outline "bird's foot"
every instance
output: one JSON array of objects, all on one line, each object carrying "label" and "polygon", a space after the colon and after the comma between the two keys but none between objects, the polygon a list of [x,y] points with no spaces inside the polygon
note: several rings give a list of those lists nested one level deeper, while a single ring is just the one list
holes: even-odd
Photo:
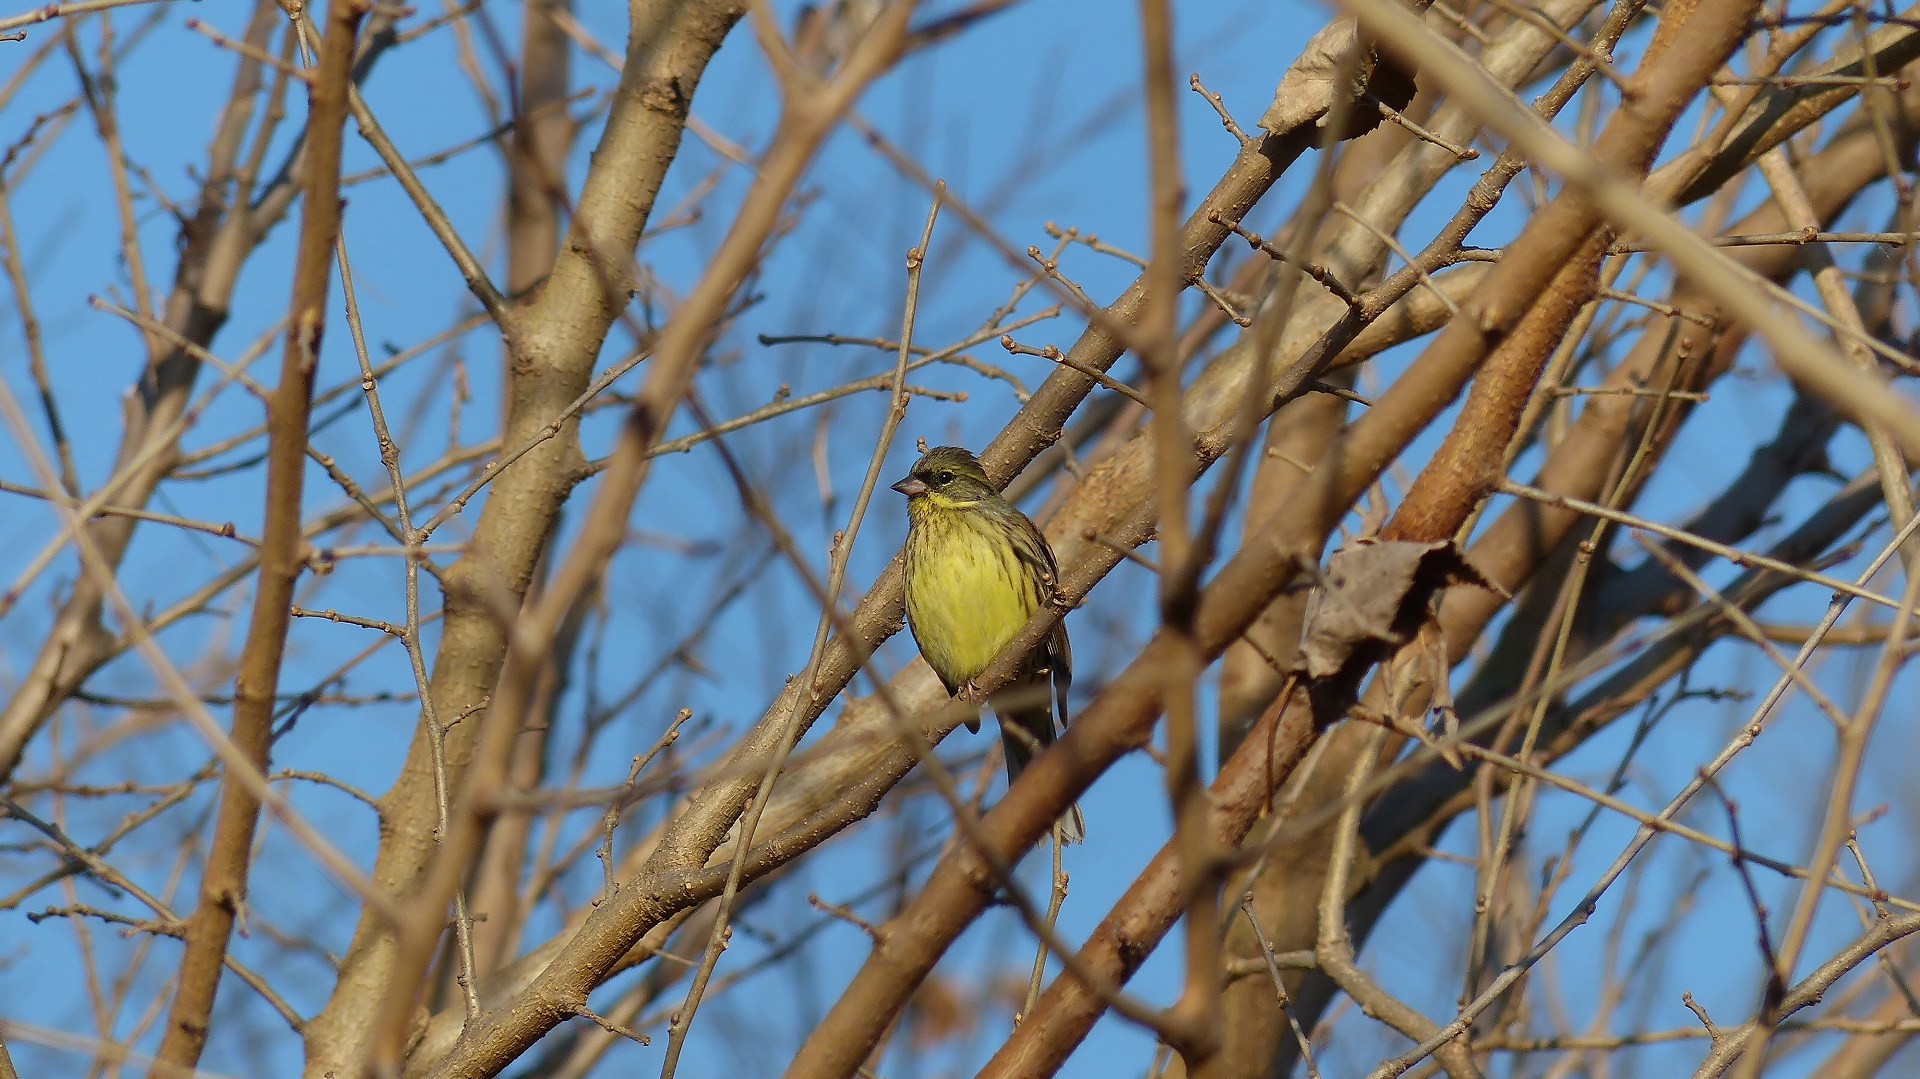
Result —
[{"label": "bird's foot", "polygon": [[984,703],[986,696],[980,689],[973,680],[969,679],[959,687],[955,694],[955,698],[968,703],[977,704]]}]

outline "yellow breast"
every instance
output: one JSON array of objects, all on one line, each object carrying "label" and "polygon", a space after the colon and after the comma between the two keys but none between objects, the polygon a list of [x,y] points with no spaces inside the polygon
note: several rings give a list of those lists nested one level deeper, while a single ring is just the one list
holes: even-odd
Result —
[{"label": "yellow breast", "polygon": [[950,686],[958,687],[977,676],[1032,615],[1042,602],[1042,584],[1026,573],[992,516],[966,510],[935,509],[916,518],[907,544],[905,598],[911,629],[925,659]]}]

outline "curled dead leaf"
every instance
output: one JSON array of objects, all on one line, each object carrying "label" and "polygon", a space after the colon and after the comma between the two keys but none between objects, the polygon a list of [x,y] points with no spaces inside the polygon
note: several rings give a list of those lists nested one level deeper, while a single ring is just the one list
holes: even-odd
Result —
[{"label": "curled dead leaf", "polygon": [[1312,36],[1278,83],[1273,101],[1264,112],[1258,125],[1271,134],[1283,134],[1309,123],[1323,124],[1337,104],[1356,106],[1342,138],[1350,138],[1369,130],[1379,122],[1378,102],[1399,110],[1413,99],[1414,77],[1390,64],[1383,64],[1371,43],[1361,38],[1356,21],[1347,17],[1330,23]]},{"label": "curled dead leaf", "polygon": [[1308,675],[1317,680],[1330,679],[1357,664],[1372,664],[1383,652],[1409,641],[1426,619],[1432,601],[1446,586],[1468,584],[1496,591],[1503,591],[1472,566],[1454,542],[1362,541],[1332,553],[1309,602],[1303,633],[1302,656]]}]

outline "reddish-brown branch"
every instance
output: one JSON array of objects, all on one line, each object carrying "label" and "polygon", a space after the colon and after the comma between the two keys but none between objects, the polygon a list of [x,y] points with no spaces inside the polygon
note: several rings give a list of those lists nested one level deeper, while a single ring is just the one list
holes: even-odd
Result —
[{"label": "reddish-brown branch", "polygon": [[[1594,241],[1601,216],[1593,202],[1576,191],[1559,196],[1532,219],[1464,310],[1424,353],[1446,369],[1465,372],[1486,362],[1493,379],[1476,393],[1448,441],[1422,475],[1384,533],[1389,539],[1448,539],[1486,492],[1525,400],[1544,363],[1595,284],[1594,275],[1605,244]],[[1594,144],[1591,168],[1616,174],[1644,175],[1681,111],[1719,67],[1743,34],[1753,4],[1743,0],[1708,0],[1699,6],[1663,13],[1658,45],[1684,30],[1690,47],[1671,52],[1658,47],[1628,82],[1627,104],[1611,117]]]},{"label": "reddish-brown branch", "polygon": [[[1213,806],[1209,822],[1212,841],[1225,850],[1240,845],[1266,808],[1270,794],[1291,776],[1314,741],[1315,732],[1303,693],[1282,692],[1254,724],[1206,793]],[[1096,928],[1079,955],[1111,985],[1125,984],[1183,913],[1178,841],[1164,845]],[[1105,1005],[1084,983],[1062,976],[1049,987],[1022,1024],[979,1073],[982,1079],[1054,1074]]]},{"label": "reddish-brown branch", "polygon": [[1511,333],[1502,338],[1485,361],[1457,420],[1381,533],[1383,539],[1422,542],[1448,541],[1501,476],[1508,446],[1517,433],[1519,421],[1548,362],[1583,306],[1593,298],[1607,238],[1605,230],[1594,230],[1557,273]]},{"label": "reddish-brown branch", "polygon": [[[340,228],[339,174],[346,98],[358,28],[367,8],[361,0],[332,0],[328,7],[318,65],[311,83],[303,210],[280,379],[269,400],[267,484],[257,586],[236,680],[231,742],[251,767],[266,773],[272,715],[291,614],[294,586],[304,564],[301,506],[311,400],[325,320],[334,247]],[[188,919],[174,998],[151,1075],[161,1075],[195,1067],[205,1045],[228,941],[245,899],[247,876],[260,807],[255,790],[230,766],[224,779],[196,907]]]}]

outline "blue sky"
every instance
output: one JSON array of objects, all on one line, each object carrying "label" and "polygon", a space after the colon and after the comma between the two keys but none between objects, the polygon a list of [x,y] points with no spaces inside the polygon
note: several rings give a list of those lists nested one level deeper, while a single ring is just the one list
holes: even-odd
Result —
[{"label": "blue sky", "polygon": [[[861,101],[860,112],[989,219],[1011,244],[1048,246],[1047,221],[1144,252],[1146,176],[1134,8],[1106,0],[1022,4],[903,66]],[[831,141],[809,176],[793,232],[772,253],[696,390],[716,417],[754,409],[780,384],[799,394],[886,369],[886,354],[821,345],[760,346],[756,334],[894,335],[900,322],[903,252],[917,240],[928,197],[845,130]],[[9,193],[60,400],[83,481],[97,484],[111,469],[121,398],[139,369],[138,335],[87,300],[128,296],[106,171],[81,114]],[[765,549],[715,453],[708,448],[659,461],[633,515],[634,543],[612,566],[593,652],[560,713],[576,717],[621,695]],[[1574,934],[1546,968],[1570,1015],[1590,1008],[1609,931],[1631,941],[1689,898],[1701,910],[1662,954],[1675,973],[1645,1025],[1685,1025],[1678,989],[1689,988],[1719,1021],[1743,1020],[1755,997],[1752,915],[1722,859],[1662,838],[1632,885],[1638,904]],[[620,713],[617,746],[585,765],[582,783],[615,783],[678,707],[696,710],[696,744],[709,746],[755,720],[785,677],[803,665],[817,612],[797,574],[777,562],[759,586],[720,614],[691,668],[672,671]],[[870,392],[753,428],[727,440],[823,573],[829,536],[843,524],[887,401]],[[350,187],[344,228],[370,347],[414,345],[474,309],[452,265],[390,179]],[[170,11],[118,72],[126,151],[168,200],[187,200],[233,61]],[[805,954],[811,990],[786,973],[763,975],[702,1010],[682,1074],[762,1073],[781,1062],[827,999],[866,954],[859,931],[833,924]],[[1299,44],[1328,16],[1317,4],[1178,4],[1178,71],[1194,71],[1250,127]],[[1069,856],[1073,890],[1060,924],[1070,939],[1086,935],[1167,832],[1158,766],[1138,755],[1117,766],[1085,799],[1091,839]],[[1758,351],[1688,429],[1641,510],[1671,520],[1711,496],[1785,407],[1785,395]],[[482,132],[487,117],[458,69],[453,37],[439,32],[384,57],[364,91],[391,138],[413,157]],[[1432,1016],[1452,1009],[1469,872],[1436,863],[1376,934],[1365,960]],[[498,406],[498,335],[482,327],[382,380],[409,466],[425,465],[447,446],[452,372],[458,358],[470,393],[460,438],[488,431]],[[1729,778],[1749,842],[1781,858],[1802,858],[1811,834],[1798,802],[1768,796],[1826,767],[1831,744],[1819,715],[1796,699]],[[413,706],[402,702],[310,711],[276,747],[276,765],[328,772],[375,793],[391,782],[412,727]],[[639,258],[668,297],[694,282],[746,184],[745,172],[691,136],[669,175],[656,225],[699,194],[704,214],[644,242]],[[0,916],[9,984],[35,985],[0,1014],[49,1028],[91,1029],[69,930],[25,924],[23,912],[74,900],[49,893]],[[948,214],[929,251],[917,338],[941,344],[969,333],[1007,294],[1018,275]],[[812,858],[744,921],[779,935],[817,919],[800,898],[852,899],[883,878],[899,836],[891,821],[868,826]],[[338,951],[351,928],[341,894],[278,828],[267,827],[252,899],[262,918]],[[889,479],[912,459],[914,438],[981,445],[1014,411],[1013,392],[968,370],[941,367],[914,381],[969,395],[963,404],[916,398],[889,456]],[[1637,753],[1626,797],[1656,807],[1743,719],[1740,701],[1693,701],[1675,710]],[[779,115],[763,60],[743,30],[719,52],[695,100],[694,116],[738,146],[763,148]],[[1071,620],[1086,694],[1151,630],[1152,578],[1124,563]],[[216,538],[143,527],[124,573],[137,604],[163,608],[237,555]],[[483,147],[420,174],[487,265],[500,267],[501,158]],[[1861,833],[1884,884],[1898,892],[1913,868],[1900,840],[1909,715],[1897,708],[1882,727],[1860,805],[1891,800],[1893,812]],[[293,230],[287,223],[248,264],[216,352],[231,359],[269,333],[285,303]],[[82,774],[90,782],[173,780],[205,759],[205,747],[182,725],[146,730]],[[258,531],[258,472],[166,485],[154,508]],[[311,600],[374,619],[402,617],[397,560],[344,560]],[[940,972],[967,987],[1023,972],[1029,949],[1006,916],[991,916],[964,939]],[[75,564],[63,557],[0,624],[0,681],[19,677]],[[286,686],[311,686],[372,641],[366,629],[302,619],[291,635]],[[235,956],[260,966],[306,1015],[324,1002],[325,969],[259,935],[235,941]],[[1235,149],[1204,101],[1181,95],[1182,167],[1197,198]],[[1153,1044],[1137,1027],[1105,1019],[1063,1075],[1140,1074]],[[363,808],[332,790],[293,785],[294,803],[352,855],[371,857],[372,822]],[[238,645],[248,594],[238,590],[164,636],[177,659]],[[274,1039],[216,1039],[204,1064],[218,1074],[293,1074],[298,1046],[282,1029]],[[2,495],[0,576],[10,581],[53,532],[53,516],[37,503]],[[370,490],[384,483],[364,409],[354,407],[314,440]],[[76,93],[71,65],[52,62],[0,114],[6,144]],[[855,545],[850,588],[863,589],[896,548],[905,526],[899,506],[883,491]],[[1632,825],[1603,813],[1580,847],[1549,924],[1623,844]],[[1347,1014],[1321,1066],[1335,1076],[1401,1047],[1394,1038]],[[175,226],[150,193],[139,200],[146,273],[161,287],[171,276]],[[259,422],[258,402],[233,388],[214,397],[188,451]],[[898,1064],[889,1076],[953,1074],[979,1062],[995,1043],[990,1033]],[[119,715],[75,705],[28,763],[37,770]],[[1762,684],[1773,671],[1750,647],[1721,646],[1700,673],[1715,684]],[[403,654],[390,645],[347,677],[350,693],[411,690]],[[1064,266],[1096,299],[1113,297],[1134,268],[1077,248]],[[1579,798],[1544,793],[1529,834],[1550,851],[1588,808]],[[0,297],[0,370],[23,403],[31,397],[11,296]],[[1567,773],[1602,783],[1627,743],[1625,728],[1603,735],[1564,764]],[[137,800],[74,801],[66,825],[82,839],[104,834]],[[1132,989],[1160,1002],[1177,992],[1177,939],[1151,959]],[[1263,203],[1252,226],[1269,232],[1299,199],[1314,161],[1307,159]],[[91,683],[102,692],[152,696],[150,672],[126,657]],[[167,843],[154,841],[122,868],[158,888],[173,876]],[[203,796],[151,826],[156,838],[200,831],[211,803]],[[326,337],[322,384],[350,378],[354,360],[343,326]],[[617,5],[584,3],[580,21],[616,48],[625,31]],[[76,1057],[14,1042],[23,1074],[61,1074]],[[1647,1075],[1693,1066],[1698,1044],[1641,1050]],[[245,23],[241,5],[194,4],[191,14],[235,37]],[[1474,240],[1491,246],[1512,233],[1522,207],[1517,190]],[[1810,956],[1844,940],[1852,914],[1830,902]],[[658,1067],[658,1044],[614,1049],[608,1072]],[[583,427],[589,457],[609,448],[619,410],[604,410]],[[1045,376],[1044,360],[976,350],[1032,386]],[[1422,242],[1450,208],[1450,183],[1417,216],[1407,233]],[[1078,327],[1067,318],[1020,332],[1026,344],[1070,344]],[[1811,620],[1825,595],[1807,594],[1769,608],[1774,621]],[[0,441],[0,479],[34,482],[16,444]],[[1861,672],[1841,658],[1820,674],[1843,702]],[[306,497],[313,512],[340,504],[343,494],[315,470]],[[612,75],[589,56],[576,57],[576,85],[605,91]],[[272,1022],[239,985],[227,984],[221,1006]],[[1850,226],[1880,228],[1885,193],[1850,212]],[[1847,473],[1866,463],[1858,439],[1840,439],[1834,464]],[[9,849],[0,858],[9,879],[46,866]],[[1723,835],[1724,813],[1702,804],[1687,822]],[[1832,488],[1807,479],[1789,502],[1804,510]],[[760,945],[744,932],[721,970],[750,961]],[[378,163],[349,130],[348,172]],[[1795,893],[1760,873],[1771,907],[1784,911]],[[582,177],[598,122],[579,140],[569,180]],[[495,2],[487,11],[517,36],[519,5]],[[913,655],[904,635],[880,653],[888,671]],[[616,327],[600,360],[611,364],[632,342]],[[146,17],[137,7],[114,15],[120,40]],[[131,945],[94,926],[95,945],[122,955]],[[989,743],[961,734],[946,750],[971,756]],[[148,993],[172,964],[158,958],[143,968]],[[1442,847],[1470,851],[1470,830],[1454,828]],[[98,22],[80,29],[83,53],[98,47]],[[468,527],[458,518],[436,539],[457,544]],[[98,888],[80,883],[77,901],[106,903]],[[917,807],[922,839],[943,826]],[[277,344],[253,375],[271,381]]]}]

